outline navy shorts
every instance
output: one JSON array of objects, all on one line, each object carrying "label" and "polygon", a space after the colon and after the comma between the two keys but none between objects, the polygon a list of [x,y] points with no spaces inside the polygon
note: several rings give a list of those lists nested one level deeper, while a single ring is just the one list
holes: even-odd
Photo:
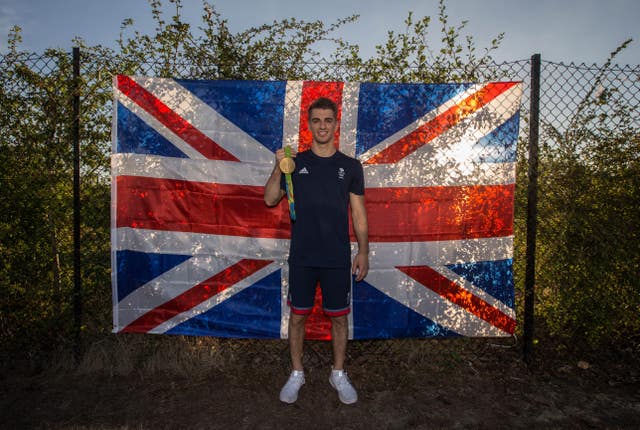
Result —
[{"label": "navy shorts", "polygon": [[307,267],[289,266],[289,282],[288,303],[293,313],[300,315],[307,315],[312,312],[315,296],[316,287],[319,283],[322,294],[323,309],[325,314],[330,317],[344,316],[350,313],[350,304],[352,279],[351,268],[343,268]]}]

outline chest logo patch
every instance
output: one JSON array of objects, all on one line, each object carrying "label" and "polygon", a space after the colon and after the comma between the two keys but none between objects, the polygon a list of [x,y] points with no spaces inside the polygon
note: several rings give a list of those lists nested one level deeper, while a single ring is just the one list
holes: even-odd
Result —
[{"label": "chest logo patch", "polygon": [[338,178],[341,180],[343,180],[345,176],[346,171],[345,173],[344,167],[343,169],[342,167],[338,169]]}]

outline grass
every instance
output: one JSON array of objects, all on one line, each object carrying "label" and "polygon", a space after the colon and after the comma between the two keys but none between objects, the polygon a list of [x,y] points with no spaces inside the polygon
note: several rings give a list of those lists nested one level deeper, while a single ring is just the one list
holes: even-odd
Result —
[{"label": "grass", "polygon": [[[279,365],[286,371],[289,365],[288,344],[286,340],[225,339],[205,337],[165,336],[134,334],[110,334],[88,345],[78,366],[74,366],[73,354],[69,351],[61,351],[50,361],[49,370],[55,372],[75,372],[79,374],[102,373],[112,376],[122,376],[134,373],[149,375],[166,372],[179,376],[202,377],[213,369],[221,371],[225,369],[267,365]],[[496,349],[509,349],[518,355],[520,346],[516,338],[485,339],[453,338],[449,339],[405,339],[354,341],[349,342],[347,361],[348,365],[363,365],[370,363],[383,362],[406,368],[418,366],[422,363],[437,363],[440,367],[453,369],[470,357],[482,356]],[[305,366],[311,368],[331,366],[331,344],[325,341],[306,341],[305,346]]]}]

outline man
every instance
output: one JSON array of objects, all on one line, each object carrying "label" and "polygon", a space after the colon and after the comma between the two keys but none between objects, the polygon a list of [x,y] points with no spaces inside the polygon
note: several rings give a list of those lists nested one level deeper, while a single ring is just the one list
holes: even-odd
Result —
[{"label": "man", "polygon": [[[369,268],[368,224],[364,201],[364,179],[362,163],[336,150],[334,138],[337,127],[337,107],[334,102],[326,98],[318,98],[308,108],[308,122],[312,137],[311,149],[295,154],[295,169],[291,174],[295,200],[296,219],[292,224],[289,259],[289,289],[288,300],[290,308],[289,331],[289,341],[292,370],[290,377],[280,392],[280,401],[293,404],[297,399],[299,390],[304,383],[304,373],[302,361],[305,323],[313,308],[316,283],[321,285],[324,312],[331,320],[333,366],[329,381],[343,403],[350,404],[357,402],[357,393],[350,382],[344,369],[344,365],[348,335],[348,321],[352,278],[359,282],[367,275]],[[286,153],[282,148],[276,152],[276,165],[265,186],[264,201],[269,206],[275,206],[286,193],[285,180],[279,166]],[[348,209],[350,205],[354,231],[358,244],[358,251],[352,263],[351,256],[348,221]]]}]

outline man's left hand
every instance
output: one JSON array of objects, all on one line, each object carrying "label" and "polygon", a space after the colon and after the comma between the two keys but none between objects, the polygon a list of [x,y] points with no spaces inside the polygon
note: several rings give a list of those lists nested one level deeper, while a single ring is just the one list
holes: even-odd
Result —
[{"label": "man's left hand", "polygon": [[357,253],[353,261],[352,268],[352,274],[356,275],[355,281],[360,281],[364,279],[368,273],[369,269],[369,263],[368,254]]}]

